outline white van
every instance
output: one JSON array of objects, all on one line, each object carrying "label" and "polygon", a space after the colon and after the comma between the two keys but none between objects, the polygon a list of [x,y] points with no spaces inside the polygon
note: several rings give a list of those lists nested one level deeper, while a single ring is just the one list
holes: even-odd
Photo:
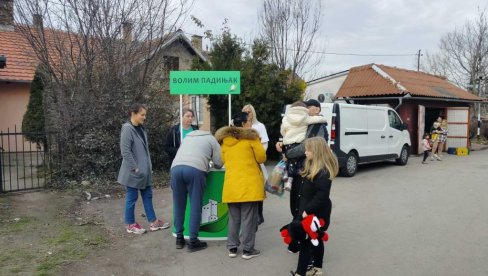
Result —
[{"label": "white van", "polygon": [[338,158],[341,174],[350,177],[356,173],[358,165],[368,163],[389,160],[395,160],[398,165],[406,165],[408,161],[411,144],[409,133],[407,129],[407,125],[403,123],[398,114],[392,109],[388,107],[360,105],[343,103],[321,103],[321,114],[327,119],[329,136],[329,145]]},{"label": "white van", "polygon": [[321,103],[321,114],[326,117],[329,123],[328,127],[329,135],[329,144],[331,148],[337,156],[339,162],[341,174],[345,176],[352,176],[356,173],[358,164],[389,160],[395,160],[398,165],[406,165],[408,161],[409,153],[411,142],[407,126],[395,111],[389,107],[360,105],[343,103]]}]

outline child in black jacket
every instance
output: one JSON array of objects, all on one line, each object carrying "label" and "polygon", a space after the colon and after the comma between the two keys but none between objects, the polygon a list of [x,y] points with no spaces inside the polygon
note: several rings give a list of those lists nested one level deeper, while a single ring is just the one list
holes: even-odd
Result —
[{"label": "child in black jacket", "polygon": [[[330,198],[330,192],[332,180],[338,173],[338,162],[336,157],[326,143],[324,138],[320,137],[314,137],[305,140],[305,151],[306,159],[304,167],[301,173],[303,181],[299,194],[299,211],[295,220],[303,218],[310,214],[325,220],[325,226],[320,230],[326,231],[330,223],[330,217],[332,205]],[[298,263],[296,271],[294,275],[305,275],[307,272],[307,267],[311,258],[313,258],[313,271],[314,275],[321,275],[323,262],[324,250],[323,240],[319,240],[319,244],[315,247],[311,242],[309,238],[304,242],[300,243],[300,250]]]}]

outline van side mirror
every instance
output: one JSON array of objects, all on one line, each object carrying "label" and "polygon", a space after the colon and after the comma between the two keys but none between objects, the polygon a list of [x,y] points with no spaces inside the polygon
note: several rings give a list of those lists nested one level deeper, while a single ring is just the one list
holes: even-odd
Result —
[{"label": "van side mirror", "polygon": [[408,130],[408,126],[407,123],[403,123],[401,128],[402,132],[404,130]]}]

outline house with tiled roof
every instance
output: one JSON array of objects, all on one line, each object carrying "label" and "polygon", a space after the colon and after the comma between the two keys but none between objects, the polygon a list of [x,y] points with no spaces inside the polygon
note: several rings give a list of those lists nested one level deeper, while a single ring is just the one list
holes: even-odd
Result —
[{"label": "house with tiled roof", "polygon": [[25,113],[30,94],[30,84],[33,79],[37,63],[36,59],[31,47],[15,28],[13,14],[13,1],[3,1],[0,4],[0,55],[4,56],[6,60],[5,68],[0,68],[0,131],[7,131],[8,128],[13,133],[15,126],[19,132],[21,126],[23,114]]},{"label": "house with tiled roof", "polygon": [[[0,69],[0,131],[4,133],[8,131],[12,132],[16,131],[20,133],[23,116],[26,111],[30,95],[30,86],[33,79],[38,62],[36,55],[28,41],[23,35],[22,26],[15,24],[13,12],[13,1],[0,1],[0,56],[5,56],[6,60],[6,66]],[[183,31],[179,30],[176,32],[168,35],[165,42],[158,50],[163,57],[164,63],[164,67],[169,70],[190,70],[193,57],[198,56],[203,62],[207,59],[202,50],[202,37],[197,35],[192,36],[191,40],[187,38]],[[210,115],[207,108],[206,99],[197,95],[193,95],[185,100],[185,104],[196,110],[199,120],[200,129],[210,129]],[[58,39],[63,36],[59,35],[59,31],[45,29],[44,36]],[[58,35],[51,35],[54,33],[58,33]],[[37,19],[43,21],[41,17]]]},{"label": "house with tiled roof", "polygon": [[407,123],[412,143],[411,153],[421,153],[421,142],[423,134],[430,131],[432,124],[439,116],[448,120],[449,132],[447,147],[468,147],[470,134],[470,121],[472,116],[470,106],[474,103],[484,101],[479,97],[474,95],[450,82],[444,77],[416,71],[383,65],[368,64],[362,66],[354,67],[346,71],[309,82],[306,93],[306,98],[316,98],[322,101],[342,100],[350,103],[370,105],[382,105],[389,106],[395,109],[401,117],[403,121]]}]

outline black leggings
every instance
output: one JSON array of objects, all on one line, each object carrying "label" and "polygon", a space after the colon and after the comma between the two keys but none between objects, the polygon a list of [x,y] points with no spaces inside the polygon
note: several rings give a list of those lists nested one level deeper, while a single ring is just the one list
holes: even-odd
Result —
[{"label": "black leggings", "polygon": [[313,266],[318,268],[322,268],[323,263],[324,251],[324,242],[320,239],[318,240],[319,244],[315,246],[311,243],[309,239],[308,239],[300,244],[300,250],[297,268],[296,273],[300,275],[305,275],[307,270],[308,265],[312,257],[313,259]]},{"label": "black leggings", "polygon": [[428,150],[425,150],[423,154],[423,162],[425,162],[429,154]]}]

